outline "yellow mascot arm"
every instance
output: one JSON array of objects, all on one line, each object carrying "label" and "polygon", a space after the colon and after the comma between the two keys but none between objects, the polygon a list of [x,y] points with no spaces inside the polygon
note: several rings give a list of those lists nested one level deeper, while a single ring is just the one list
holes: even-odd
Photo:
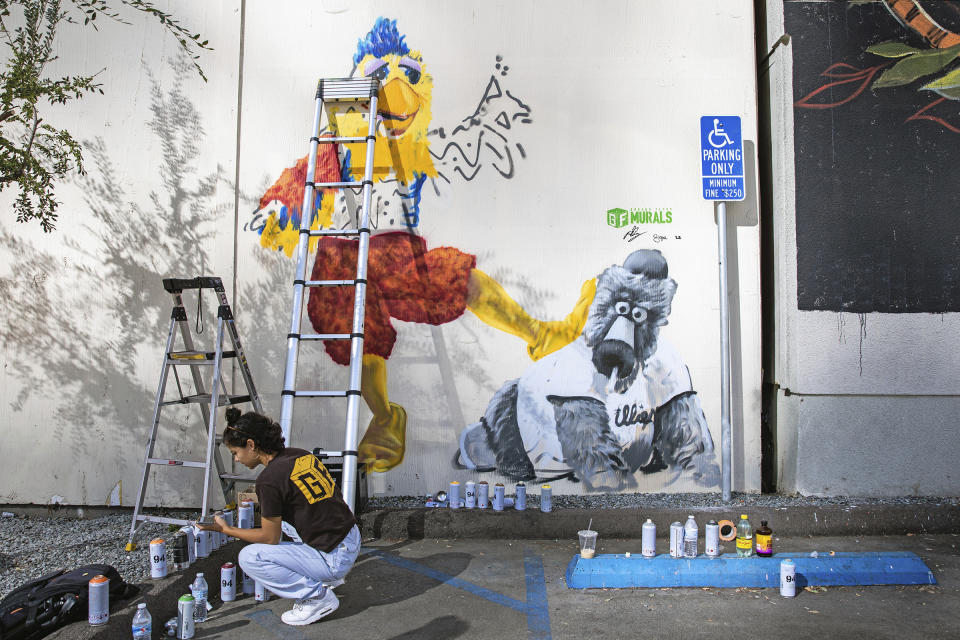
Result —
[{"label": "yellow mascot arm", "polygon": [[581,288],[580,296],[573,309],[563,320],[541,322],[535,342],[528,346],[528,352],[532,360],[537,360],[549,354],[562,348],[575,340],[581,333],[586,322],[589,310],[596,293],[597,279],[593,278],[584,282]]}]

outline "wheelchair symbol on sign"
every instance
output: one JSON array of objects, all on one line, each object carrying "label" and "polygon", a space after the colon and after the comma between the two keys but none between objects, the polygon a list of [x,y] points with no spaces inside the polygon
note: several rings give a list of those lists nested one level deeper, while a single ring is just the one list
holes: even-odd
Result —
[{"label": "wheelchair symbol on sign", "polygon": [[715,118],[713,121],[713,130],[709,133],[708,138],[709,143],[715,148],[721,148],[725,146],[734,144],[732,140],[724,131],[720,123],[720,119]]}]

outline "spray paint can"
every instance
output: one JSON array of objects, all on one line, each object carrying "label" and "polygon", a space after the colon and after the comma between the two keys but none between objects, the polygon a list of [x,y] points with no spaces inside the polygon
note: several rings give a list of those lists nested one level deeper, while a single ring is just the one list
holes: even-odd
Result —
[{"label": "spray paint can", "polygon": [[[235,509],[225,509],[223,513],[224,520],[226,521],[227,525],[232,527],[235,526],[236,518]],[[223,539],[224,543],[236,539],[223,533]]]},{"label": "spray paint can", "polygon": [[168,571],[166,557],[166,546],[165,541],[161,538],[157,538],[151,541],[150,546],[151,578],[158,579],[166,577]]},{"label": "spray paint can", "polygon": [[465,485],[465,507],[469,509],[476,508],[476,483],[473,481],[467,481]]},{"label": "spray paint can", "polygon": [[97,626],[106,624],[109,619],[109,579],[102,575],[97,575],[90,580],[88,584],[88,621],[91,626]]},{"label": "spray paint can", "polygon": [[645,557],[655,557],[656,553],[655,549],[656,543],[656,525],[649,517],[642,526],[642,536],[641,540],[642,544],[642,555]]},{"label": "spray paint can", "polygon": [[670,528],[670,556],[674,558],[681,558],[683,554],[683,525],[679,521],[671,523]]},{"label": "spray paint can", "polygon": [[195,540],[196,558],[208,558],[212,551],[212,532],[207,530],[196,529]]},{"label": "spray paint can", "polygon": [[481,509],[485,509],[489,507],[489,484],[485,481],[481,481],[477,487],[477,507]]},{"label": "spray paint can", "polygon": [[494,488],[493,505],[493,511],[503,511],[504,506],[505,489],[503,483],[497,483]]},{"label": "spray paint can", "polygon": [[[220,532],[214,531],[211,534],[213,543],[211,550],[215,551],[225,544],[226,540],[226,536]],[[212,514],[216,517],[224,518],[224,515],[223,511],[217,511]]]},{"label": "spray paint can", "polygon": [[683,558],[696,558],[698,549],[698,534],[699,532],[697,524],[693,515],[689,515],[683,530]]},{"label": "spray paint can", "polygon": [[240,571],[242,575],[242,592],[245,594],[255,594],[255,582],[253,578],[244,571],[243,572],[241,567]]},{"label": "spray paint can", "polygon": [[196,602],[191,594],[185,594],[178,599],[177,616],[176,637],[180,640],[189,640],[194,638],[195,632],[194,611]]},{"label": "spray paint can", "polygon": [[548,513],[552,511],[552,487],[548,484],[541,485],[540,502],[540,510],[543,512]]},{"label": "spray paint can", "polygon": [[525,483],[521,481],[516,484],[515,489],[515,497],[514,506],[516,510],[526,510],[526,487]]},{"label": "spray paint can", "polygon": [[174,571],[182,570],[189,567],[189,553],[187,549],[187,539],[185,534],[181,531],[177,531],[171,538],[171,544],[172,566]]},{"label": "spray paint can", "polygon": [[238,525],[240,528],[249,529],[254,527],[254,502],[247,500],[241,502],[238,512]]},{"label": "spray paint can", "polygon": [[719,557],[719,525],[716,521],[712,520],[706,524],[705,531],[705,544],[704,548],[706,557],[715,558]]},{"label": "spray paint can", "polygon": [[460,492],[460,483],[457,481],[451,481],[448,490],[448,496],[449,504],[451,509],[458,509],[461,507]]},{"label": "spray paint can", "polygon": [[193,526],[184,526],[179,530],[185,534],[188,554],[188,563],[191,564],[196,561],[196,555],[195,532]]},{"label": "spray paint can", "polygon": [[263,587],[263,583],[259,581],[254,582],[253,589],[253,599],[259,602],[265,602],[270,599],[270,593],[264,585]]},{"label": "spray paint can", "polygon": [[795,565],[792,559],[787,558],[781,561],[780,568],[780,594],[784,597],[796,597],[796,582]]},{"label": "spray paint can", "polygon": [[224,602],[230,602],[236,600],[236,566],[229,562],[222,565],[220,578],[221,592],[221,600]]}]

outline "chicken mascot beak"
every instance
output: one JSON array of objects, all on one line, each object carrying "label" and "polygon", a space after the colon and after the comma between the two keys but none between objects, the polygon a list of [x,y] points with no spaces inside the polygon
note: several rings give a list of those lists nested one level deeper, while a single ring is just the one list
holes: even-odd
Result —
[{"label": "chicken mascot beak", "polygon": [[405,80],[394,78],[381,89],[379,94],[380,106],[378,110],[384,125],[391,137],[396,137],[401,135],[409,128],[420,108],[420,97]]}]

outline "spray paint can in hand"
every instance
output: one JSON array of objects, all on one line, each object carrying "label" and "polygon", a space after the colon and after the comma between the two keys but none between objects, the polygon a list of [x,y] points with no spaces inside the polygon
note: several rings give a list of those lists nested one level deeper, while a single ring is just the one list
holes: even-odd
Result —
[{"label": "spray paint can in hand", "polygon": [[451,509],[458,509],[461,507],[460,488],[460,483],[457,481],[451,481],[448,490],[448,496],[449,504]]},{"label": "spray paint can in hand", "polygon": [[465,508],[472,509],[476,507],[476,483],[473,481],[467,481],[465,485]]},{"label": "spray paint can in hand", "polygon": [[780,568],[780,594],[784,597],[796,597],[796,582],[795,565],[792,559],[787,558],[781,561]]},{"label": "spray paint can in hand", "polygon": [[693,515],[689,515],[684,527],[683,534],[683,558],[696,558],[698,549],[698,527]]},{"label": "spray paint can in hand", "polygon": [[230,602],[236,600],[236,569],[233,563],[228,562],[222,565],[221,570],[220,582],[221,586],[221,600],[224,602]]},{"label": "spray paint can in hand", "polygon": [[168,570],[166,556],[166,546],[165,541],[161,538],[157,538],[151,541],[150,546],[151,578],[158,579],[166,577]]},{"label": "spray paint can in hand", "polygon": [[486,509],[489,505],[489,484],[485,481],[481,481],[477,487],[477,507],[481,509]]},{"label": "spray paint can in hand", "polygon": [[712,520],[707,523],[705,530],[705,555],[711,558],[715,558],[719,557],[719,525],[716,521]]},{"label": "spray paint can in hand", "polygon": [[514,505],[516,510],[526,510],[526,488],[525,483],[521,481],[516,484],[515,489],[515,498]]},{"label": "spray paint can in hand", "polygon": [[681,558],[683,555],[683,535],[684,531],[682,523],[678,521],[672,523],[670,527],[670,556],[674,558]]},{"label": "spray paint can in hand", "polygon": [[[235,510],[231,509],[225,509],[223,513],[223,517],[227,525],[231,527],[235,526]],[[224,543],[234,540],[234,538],[223,533],[223,539],[222,537]]]},{"label": "spray paint can in hand", "polygon": [[248,529],[253,528],[254,524],[254,503],[248,499],[241,502],[238,512],[238,527]]},{"label": "spray paint can in hand", "polygon": [[177,640],[189,640],[194,638],[195,632],[194,612],[195,606],[195,601],[192,595],[186,594],[179,598],[177,610]]},{"label": "spray paint can in hand", "polygon": [[[212,546],[210,550],[215,551],[225,544],[226,540],[226,536],[218,531],[211,531]],[[223,518],[224,516],[223,511],[215,511],[213,516]]]},{"label": "spray paint can in hand", "polygon": [[212,532],[207,530],[196,529],[195,536],[195,552],[197,558],[208,558],[212,551]]},{"label": "spray paint can in hand", "polygon": [[255,587],[254,591],[255,601],[260,602],[267,602],[270,598],[270,593],[262,583],[258,581],[255,581]]},{"label": "spray paint can in hand", "polygon": [[502,483],[497,483],[494,488],[493,505],[493,511],[503,511],[504,507],[505,488]]},{"label": "spray paint can in hand", "polygon": [[552,511],[552,488],[548,483],[541,486],[540,501],[540,510],[543,512],[548,513]]},{"label": "spray paint can in hand", "polygon": [[655,549],[656,533],[656,525],[649,517],[642,526],[642,536],[641,540],[642,544],[642,555],[645,557],[655,557],[656,553]]},{"label": "spray paint can in hand", "polygon": [[96,575],[88,582],[88,623],[92,626],[99,626],[107,623],[109,619],[109,579],[102,575]]}]

